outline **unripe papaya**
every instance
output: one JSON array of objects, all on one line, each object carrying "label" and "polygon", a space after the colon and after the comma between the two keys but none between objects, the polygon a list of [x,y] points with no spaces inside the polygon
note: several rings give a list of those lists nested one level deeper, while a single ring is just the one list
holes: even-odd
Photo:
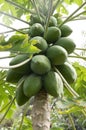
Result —
[{"label": "unripe papaya", "polygon": [[61,97],[63,94],[63,84],[62,80],[59,75],[55,72],[54,71],[50,71],[44,76],[43,85],[44,87],[47,92],[48,93],[53,96],[55,97],[59,97],[57,96]]},{"label": "unripe papaya", "polygon": [[30,98],[30,97],[34,96],[39,92],[42,87],[42,84],[41,77],[34,74],[32,74],[30,75],[26,78],[24,82],[23,89],[25,95]]},{"label": "unripe papaya", "polygon": [[57,66],[58,69],[66,80],[69,84],[74,83],[75,82],[77,78],[77,74],[73,66],[67,62],[66,62],[62,65]]},{"label": "unripe papaya", "polygon": [[23,74],[18,73],[12,69],[9,69],[7,73],[6,80],[8,82],[12,83],[16,83],[20,80],[23,75]]},{"label": "unripe papaya", "polygon": [[67,25],[63,25],[60,27],[61,33],[61,37],[65,37],[69,36],[72,32],[72,29]]},{"label": "unripe papaya", "polygon": [[25,104],[29,99],[29,98],[24,95],[23,88],[23,83],[21,84],[20,85],[16,90],[16,100],[18,105],[21,106]]},{"label": "unripe papaya", "polygon": [[[26,54],[20,54],[16,56],[10,61],[9,66],[10,64],[10,66],[19,64],[20,63],[21,63],[29,58],[30,57]],[[19,67],[12,69],[18,73],[25,74],[29,74],[31,72],[30,67],[30,62],[26,63],[23,65]]]},{"label": "unripe papaya", "polygon": [[57,26],[57,19],[53,16],[51,16],[49,22],[49,27],[52,26]]},{"label": "unripe papaya", "polygon": [[60,37],[61,36],[61,32],[59,28],[54,26],[50,27],[49,26],[45,34],[45,38],[47,42],[51,44],[52,42],[54,44]]},{"label": "unripe papaya", "polygon": [[67,59],[67,52],[63,47],[55,45],[54,45],[50,47],[49,47],[46,52],[47,57],[49,58],[52,64],[57,65],[63,64]]},{"label": "unripe papaya", "polygon": [[41,50],[43,53],[48,47],[48,45],[45,39],[39,36],[35,36],[37,37],[34,37],[30,40],[33,41],[31,40],[36,40],[38,42],[34,45]]},{"label": "unripe papaya", "polygon": [[42,75],[48,72],[48,70],[49,72],[51,68],[51,64],[49,60],[46,56],[42,55],[37,55],[33,57],[31,61],[31,68],[34,73]]},{"label": "unripe papaya", "polygon": [[69,38],[65,37],[61,37],[63,38],[59,38],[59,40],[56,40],[58,41],[54,44],[56,45],[63,46],[61,47],[65,48],[68,53],[69,54],[73,52],[76,46],[73,40]]},{"label": "unripe papaya", "polygon": [[36,15],[31,15],[30,19],[30,23],[28,24],[33,25],[34,23],[38,23],[43,24],[43,21],[41,17],[40,18]]},{"label": "unripe papaya", "polygon": [[40,23],[36,23],[34,24],[30,27],[29,34],[31,37],[39,36],[43,36],[44,32],[44,28]]}]

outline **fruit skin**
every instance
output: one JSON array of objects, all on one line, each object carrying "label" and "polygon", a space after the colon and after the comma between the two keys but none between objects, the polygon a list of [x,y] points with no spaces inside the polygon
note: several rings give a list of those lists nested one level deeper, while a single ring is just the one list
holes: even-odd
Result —
[{"label": "fruit skin", "polygon": [[37,40],[37,43],[34,45],[42,51],[42,52],[46,51],[46,50],[48,47],[48,45],[45,39],[39,36],[35,36],[37,37],[34,37],[30,40]]},{"label": "fruit skin", "polygon": [[37,55],[33,57],[31,61],[31,68],[33,72],[37,74],[42,75],[48,72],[48,70],[49,72],[51,68],[51,64],[49,60],[46,56],[42,55]]},{"label": "fruit skin", "polygon": [[29,98],[24,95],[23,88],[23,82],[16,90],[16,100],[18,105],[21,106],[25,104],[29,99]]},{"label": "fruit skin", "polygon": [[34,23],[38,23],[43,24],[43,22],[42,18],[40,18],[36,15],[31,15],[30,19],[30,23],[28,24],[33,25]]},{"label": "fruit skin", "polygon": [[71,84],[75,82],[77,78],[77,74],[73,66],[67,62],[66,62],[62,65],[57,66],[58,69],[66,80],[69,84]]},{"label": "fruit skin", "polygon": [[57,19],[53,16],[51,16],[49,22],[49,27],[52,26],[57,26]]},{"label": "fruit skin", "polygon": [[63,46],[61,47],[65,48],[68,53],[69,54],[73,52],[76,46],[72,39],[65,37],[63,37],[58,40],[57,41],[55,44],[56,45]]},{"label": "fruit skin", "polygon": [[9,69],[7,73],[6,80],[8,82],[12,83],[16,83],[20,80],[23,75],[23,74],[18,73],[12,69]]},{"label": "fruit skin", "polygon": [[67,25],[63,25],[60,27],[61,33],[61,37],[65,37],[69,36],[72,32],[72,29]]},{"label": "fruit skin", "polygon": [[44,77],[43,84],[44,87],[47,92],[48,93],[53,96],[56,97],[60,96],[60,98],[63,94],[63,83],[60,77],[57,73],[53,71],[49,71]]},{"label": "fruit skin", "polygon": [[43,36],[44,32],[44,28],[40,23],[36,23],[34,24],[30,27],[29,34],[31,37],[39,36]]},{"label": "fruit skin", "polygon": [[61,36],[61,32],[59,28],[54,26],[50,27],[48,27],[47,32],[45,34],[45,38],[47,42],[51,44],[52,42],[54,44],[60,37]]},{"label": "fruit skin", "polygon": [[62,47],[60,46],[55,45],[51,46],[51,47],[47,49],[46,54],[46,55],[50,60],[53,65],[58,65],[63,64],[67,59],[67,55],[68,57],[67,51]]},{"label": "fruit skin", "polygon": [[33,74],[30,75],[26,78],[24,82],[23,89],[25,95],[30,98],[31,97],[35,95],[39,92],[42,87],[42,81],[40,76]]},{"label": "fruit skin", "polygon": [[[29,56],[25,54],[20,54],[16,56],[10,61],[9,65],[11,66],[14,65],[21,63],[29,58]],[[18,73],[25,74],[29,74],[31,71],[30,66],[30,62],[27,63],[19,67],[12,69]]]}]

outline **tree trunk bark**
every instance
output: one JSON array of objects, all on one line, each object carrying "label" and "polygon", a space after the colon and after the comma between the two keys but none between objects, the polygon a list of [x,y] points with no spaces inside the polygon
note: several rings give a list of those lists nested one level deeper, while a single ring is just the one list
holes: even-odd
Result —
[{"label": "tree trunk bark", "polygon": [[33,129],[34,130],[50,130],[50,107],[48,94],[44,91],[43,90],[39,92],[38,95],[35,96],[33,105],[32,114]]}]

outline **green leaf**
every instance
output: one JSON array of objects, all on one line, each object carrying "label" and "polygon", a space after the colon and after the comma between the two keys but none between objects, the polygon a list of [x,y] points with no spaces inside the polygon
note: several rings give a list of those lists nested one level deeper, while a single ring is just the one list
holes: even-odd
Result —
[{"label": "green leaf", "polygon": [[75,3],[80,6],[83,2],[83,0],[74,0]]}]

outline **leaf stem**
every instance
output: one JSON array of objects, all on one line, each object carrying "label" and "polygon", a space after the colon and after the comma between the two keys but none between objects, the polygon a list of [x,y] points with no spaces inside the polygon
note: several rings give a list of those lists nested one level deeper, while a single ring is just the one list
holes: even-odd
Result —
[{"label": "leaf stem", "polygon": [[[15,57],[11,55],[11,56],[0,57],[0,59],[3,59]],[[16,55],[15,54],[15,56],[16,56]]]},{"label": "leaf stem", "polygon": [[19,30],[12,27],[10,27],[4,24],[0,23],[0,25],[5,26],[3,27],[9,28],[15,31],[19,32],[23,34],[27,34]]},{"label": "leaf stem", "polygon": [[71,20],[76,18],[84,13],[86,13],[86,11],[82,11],[82,12],[72,17],[70,20],[71,22]]},{"label": "leaf stem", "polygon": [[68,83],[59,71],[56,67],[54,67],[55,71],[59,74],[63,81],[65,86],[67,89],[71,94],[73,96],[76,98],[79,97],[78,93],[75,92]]},{"label": "leaf stem", "polygon": [[29,104],[29,102],[26,103],[28,104],[25,104],[23,112],[22,117],[18,130],[21,130],[24,118],[25,115],[27,111]]},{"label": "leaf stem", "polygon": [[6,13],[2,11],[0,11],[0,14],[3,14],[10,17],[14,19],[16,19],[29,25],[29,22],[23,20],[11,15]]},{"label": "leaf stem", "polygon": [[84,60],[86,60],[86,57],[80,56],[74,56],[71,55],[67,57],[74,58],[80,58]]},{"label": "leaf stem", "polygon": [[67,17],[59,26],[60,27],[71,19],[74,14],[75,16],[75,12],[76,13],[86,4],[86,0],[81,6],[77,8],[74,12]]},{"label": "leaf stem", "polygon": [[50,0],[48,10],[48,16],[46,16],[45,27],[44,38],[46,33],[48,27],[50,18],[52,11],[53,7],[52,9],[52,0]]},{"label": "leaf stem", "polygon": [[72,124],[73,130],[76,130],[74,122],[72,117],[71,114],[67,114],[69,115],[70,123]]},{"label": "leaf stem", "polygon": [[8,108],[0,121],[0,123],[3,121],[11,107],[14,102],[15,98],[15,96],[10,103],[9,107]]},{"label": "leaf stem", "polygon": [[19,67],[25,64],[31,60],[32,56],[30,58],[18,64],[11,66],[5,67],[1,66],[3,67],[0,66],[0,68],[4,69],[8,69],[15,68]]},{"label": "leaf stem", "polygon": [[[0,32],[0,34],[10,33],[16,31],[14,30],[10,30],[5,32]],[[29,27],[25,28],[21,28],[17,30],[22,30],[29,29]]]},{"label": "leaf stem", "polygon": [[31,13],[32,14],[34,14],[31,10],[27,9],[20,5],[10,0],[4,0],[7,2],[13,5],[14,6],[24,10]]},{"label": "leaf stem", "polygon": [[76,48],[76,50],[79,50],[86,51],[86,48]]},{"label": "leaf stem", "polygon": [[0,114],[10,103],[9,101],[0,111]]}]

